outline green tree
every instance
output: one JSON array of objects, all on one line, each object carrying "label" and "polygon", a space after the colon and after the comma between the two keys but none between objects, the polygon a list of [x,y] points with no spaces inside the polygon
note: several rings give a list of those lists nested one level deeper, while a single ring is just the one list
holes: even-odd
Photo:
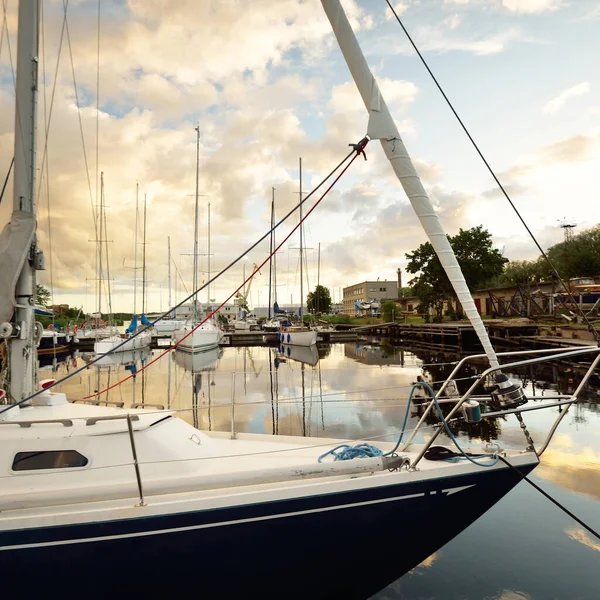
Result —
[{"label": "green tree", "polygon": [[[442,321],[444,303],[448,303],[449,312],[455,312],[451,302],[455,301],[457,317],[461,317],[462,309],[459,305],[453,288],[430,242],[426,242],[411,253],[405,255],[410,260],[405,270],[409,273],[418,275],[409,282],[415,295],[420,299],[419,312],[424,315],[429,313],[430,309],[434,311],[434,321]],[[505,265],[508,261],[492,244],[491,234],[480,225],[467,230],[460,229],[458,234],[448,238],[470,289],[475,290],[485,286],[485,284],[502,274]]]},{"label": "green tree", "polygon": [[399,306],[395,302],[391,301],[387,301],[382,304],[381,309],[381,314],[383,322],[391,322],[395,320],[399,315],[401,310]]},{"label": "green tree", "polygon": [[594,227],[583,231],[579,234],[573,237],[572,240],[559,243],[549,248],[547,252],[548,257],[557,269],[562,278],[566,279],[576,277],[592,277],[600,274],[600,224]]},{"label": "green tree", "polygon": [[36,304],[47,307],[51,297],[50,291],[42,285],[38,283],[36,285]]},{"label": "green tree", "polygon": [[407,286],[408,287],[404,287],[398,288],[398,297],[401,298],[408,297],[414,295],[413,289],[412,288]]},{"label": "green tree", "polygon": [[546,261],[542,257],[533,261],[522,260],[524,261],[511,261],[506,264],[502,274],[489,283],[489,287],[510,286],[514,286],[518,284],[525,284],[546,281],[550,279],[550,270]]},{"label": "green tree", "polygon": [[309,292],[307,296],[307,308],[309,312],[328,313],[332,303],[330,290],[322,285],[318,285],[313,292]]}]

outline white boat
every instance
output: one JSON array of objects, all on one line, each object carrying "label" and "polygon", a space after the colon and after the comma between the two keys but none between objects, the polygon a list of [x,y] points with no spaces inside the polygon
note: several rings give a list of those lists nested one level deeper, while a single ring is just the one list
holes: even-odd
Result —
[{"label": "white boat", "polygon": [[[14,300],[33,291],[35,261],[25,259],[38,253],[35,239],[36,157],[34,140],[38,68],[30,68],[38,54],[39,18],[38,2],[20,1],[16,97],[17,105],[13,213],[0,238],[1,273],[11,285],[0,292],[0,329],[10,352],[8,404],[0,405],[0,563],[5,574],[29,596],[80,596],[83,590],[99,598],[132,590],[138,597],[189,596],[190,578],[180,573],[201,573],[201,594],[210,598],[368,598],[419,563],[479,518],[537,465],[570,403],[575,402],[600,361],[600,347],[560,349],[560,357],[587,353],[593,357],[592,365],[571,397],[545,397],[544,403],[526,406],[523,391],[502,373],[497,356],[472,311],[473,299],[460,298],[482,340],[490,366],[455,404],[445,419],[477,419],[472,393],[479,384],[494,375],[494,389],[477,397],[480,403],[494,402],[494,417],[557,406],[564,407],[537,448],[524,428],[524,449],[462,448],[483,455],[460,461],[435,460],[428,454],[442,429],[419,429],[438,403],[434,396],[409,439],[376,443],[381,455],[333,461],[331,453],[343,440],[239,433],[198,431],[170,410],[134,410],[72,403],[48,381],[36,382],[34,367],[36,358],[33,307]],[[338,1],[322,2],[360,90],[378,127],[369,133],[381,140],[411,198],[418,192],[418,214],[425,210],[433,246],[448,244],[437,219]],[[514,364],[527,364],[526,352],[514,352]],[[462,294],[460,269],[455,269],[452,280]],[[414,441],[419,432],[429,437],[423,445]],[[434,515],[439,516],[434,527],[422,528]],[[349,563],[348,551],[361,556],[356,563]],[[147,571],[137,575],[132,560]],[[449,379],[471,358],[459,362]],[[444,258],[453,266],[451,248]],[[443,402],[444,384],[437,392]],[[157,401],[164,395],[152,389]]]},{"label": "white boat", "polygon": [[151,342],[151,334],[149,330],[147,331],[143,331],[134,337],[128,339],[117,335],[99,340],[94,343],[94,352],[97,354],[106,354],[110,352],[127,352],[149,347]]},{"label": "white boat", "polygon": [[153,327],[153,331],[156,335],[160,335],[171,334],[177,330],[185,326],[186,321],[183,319],[168,319],[166,318],[161,320],[154,323]]},{"label": "white boat", "polygon": [[[197,298],[193,298],[192,311],[192,319],[172,333],[172,340],[178,349],[187,352],[203,352],[218,347],[223,338],[223,332],[210,308],[210,288],[207,288],[207,301],[205,317],[201,322],[199,318],[199,304]],[[196,127],[196,180],[194,245],[193,290],[198,291],[198,219],[199,197],[198,188],[199,166],[199,146],[200,136],[199,127]],[[210,230],[209,228],[208,243],[208,257],[210,257]],[[210,262],[208,267],[210,279]]]},{"label": "white boat", "polygon": [[280,343],[284,345],[307,346],[315,345],[317,342],[317,331],[311,329],[306,327],[295,326],[280,329],[279,338]]},{"label": "white boat", "polygon": [[217,324],[212,319],[201,325],[188,324],[174,332],[172,338],[178,349],[187,352],[203,352],[218,347],[223,338],[223,332]]},{"label": "white boat", "polygon": [[83,326],[74,328],[74,342],[101,339],[117,335],[119,334],[119,330],[117,326],[101,325],[97,327],[93,324],[84,323]]}]

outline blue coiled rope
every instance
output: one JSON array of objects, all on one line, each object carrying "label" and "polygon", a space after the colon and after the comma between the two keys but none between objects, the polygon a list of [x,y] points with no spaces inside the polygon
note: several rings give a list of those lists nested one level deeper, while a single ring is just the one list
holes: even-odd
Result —
[{"label": "blue coiled rope", "polygon": [[347,444],[342,444],[332,449],[321,455],[318,459],[319,464],[326,457],[330,455],[334,456],[334,461],[343,460],[351,460],[355,458],[370,458],[380,456],[386,457],[394,454],[398,449],[402,441],[406,427],[413,396],[418,387],[423,387],[430,393],[435,405],[440,419],[443,424],[447,434],[450,438],[462,456],[458,457],[450,457],[444,460],[455,462],[466,459],[478,466],[485,467],[495,466],[500,458],[492,454],[478,455],[482,458],[496,458],[493,462],[484,464],[479,462],[467,454],[460,446],[452,433],[446,420],[442,412],[435,393],[431,386],[425,382],[418,382],[413,385],[409,394],[406,410],[400,434],[398,439],[393,449],[386,453],[377,447],[367,443],[361,443],[354,446]]}]

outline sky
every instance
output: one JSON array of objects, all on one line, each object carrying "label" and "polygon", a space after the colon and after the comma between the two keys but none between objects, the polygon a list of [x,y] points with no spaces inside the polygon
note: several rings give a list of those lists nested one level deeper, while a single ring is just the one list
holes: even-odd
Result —
[{"label": "sky", "polygon": [[[147,312],[167,310],[169,300],[167,243],[170,237],[172,264],[171,302],[182,300],[192,283],[197,125],[200,132],[199,191],[199,281],[206,281],[208,212],[210,202],[212,273],[240,256],[245,257],[211,287],[210,298],[223,302],[268,254],[268,239],[251,252],[246,250],[269,229],[272,188],[279,218],[299,200],[298,158],[302,158],[304,192],[312,190],[366,133],[367,116],[318,0],[119,0],[101,2],[98,21],[98,0],[70,0],[65,24],[63,0],[44,0],[40,52],[40,74],[38,156],[38,240],[46,255],[47,268],[39,280],[51,290],[54,304],[67,303],[91,312],[98,307],[94,218],[103,173],[109,274],[105,255],[103,277],[110,280],[113,311],[133,311],[136,203],[138,185],[138,312],[141,307],[144,197],[146,201]],[[578,224],[575,233],[600,222],[597,181],[600,152],[600,0],[403,0],[393,5],[485,156],[544,248],[563,240],[562,220]],[[491,232],[496,246],[511,260],[535,258],[539,254],[403,34],[384,0],[343,0],[343,4],[411,156],[448,234],[480,224]],[[393,280],[407,262],[405,255],[427,240],[377,141],[367,147],[368,161],[357,160],[305,222],[306,263],[304,289],[313,289],[318,279],[339,300],[342,287],[366,280]],[[13,66],[16,60],[17,0],[7,0],[0,39],[0,178],[3,182],[13,154],[14,110]],[[281,305],[300,302],[298,233],[277,254],[277,298]],[[268,265],[253,280],[250,305],[268,304]],[[0,209],[1,225],[10,219],[12,188],[10,182]],[[297,213],[276,231],[280,241],[298,221]],[[107,282],[103,283],[102,308],[107,308]]]}]

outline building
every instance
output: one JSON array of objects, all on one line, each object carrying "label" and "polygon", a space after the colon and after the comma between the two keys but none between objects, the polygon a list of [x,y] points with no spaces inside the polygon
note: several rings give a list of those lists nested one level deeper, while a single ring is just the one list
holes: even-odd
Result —
[{"label": "building", "polygon": [[[396,281],[380,280],[375,281],[367,281],[359,283],[343,288],[343,313],[349,315],[353,315],[359,312],[373,312],[372,308],[367,308],[367,305],[375,304],[376,312],[379,312],[379,307],[382,301],[389,300],[396,300],[398,297],[398,285]],[[360,309],[356,308],[360,303],[366,308]]]},{"label": "building", "polygon": [[68,304],[60,304],[56,305],[53,305],[46,307],[54,313],[54,315],[59,315],[64,313],[70,309],[68,308],[70,308]]}]

